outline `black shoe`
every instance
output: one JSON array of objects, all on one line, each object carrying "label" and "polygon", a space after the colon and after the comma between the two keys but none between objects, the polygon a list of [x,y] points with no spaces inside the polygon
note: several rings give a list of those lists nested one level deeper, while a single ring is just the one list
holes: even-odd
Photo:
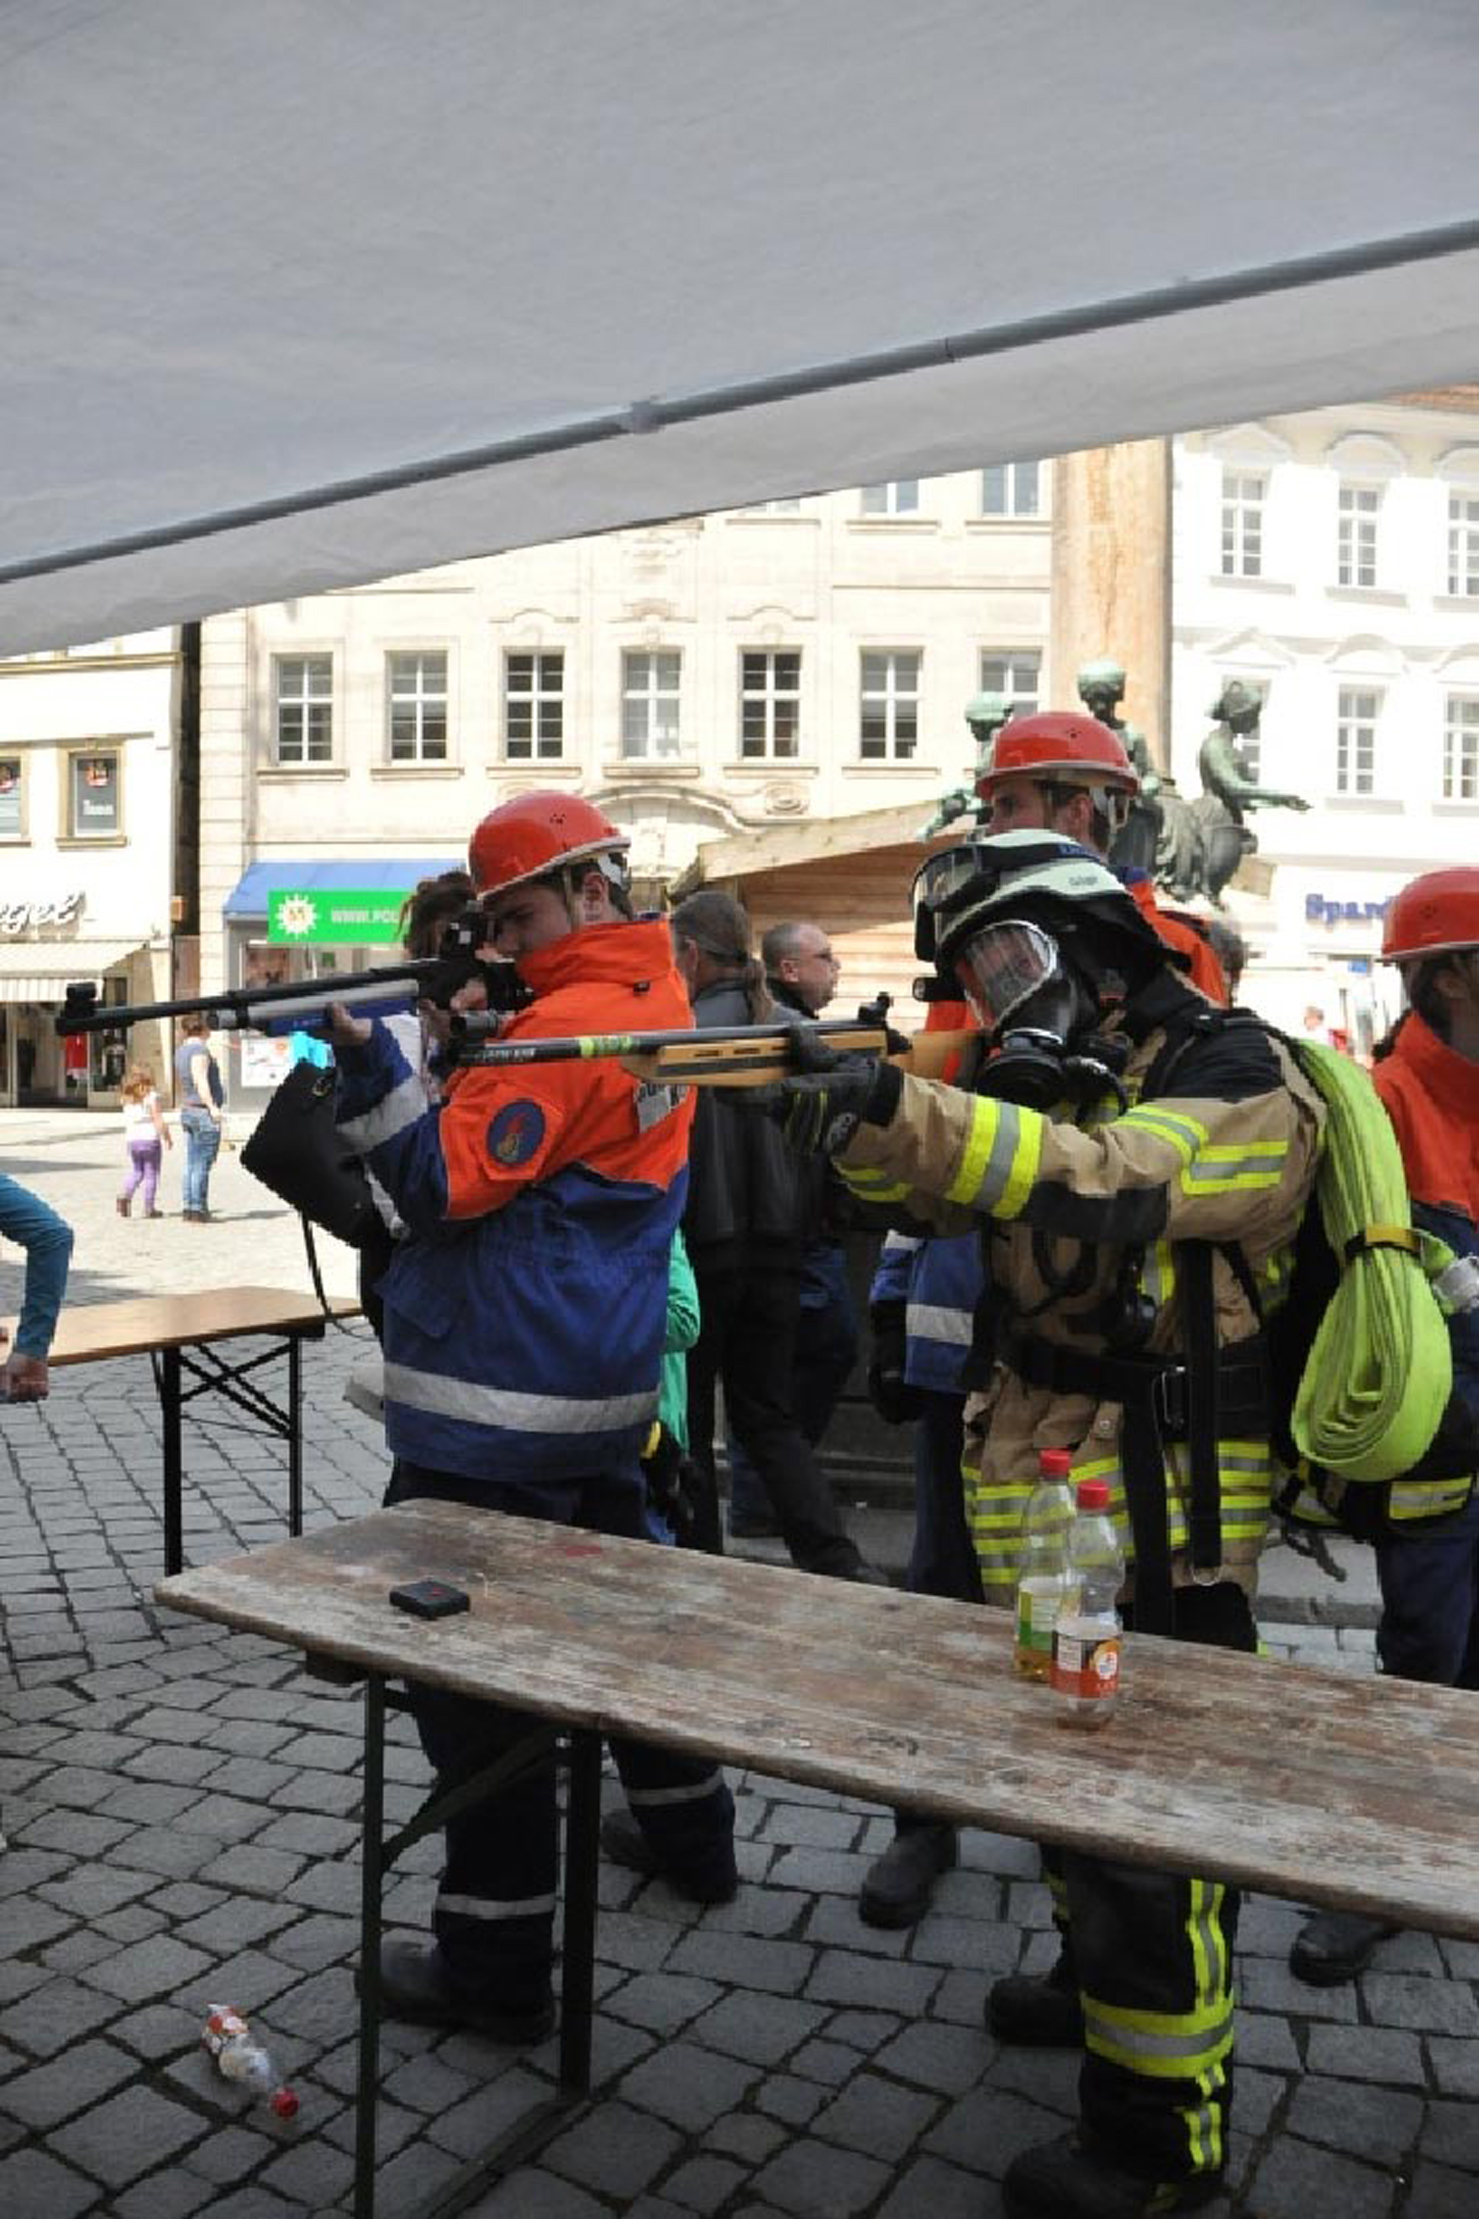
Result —
[{"label": "black shoe", "polygon": [[985,2017],[988,2030],[1006,2042],[1039,2047],[1076,2047],[1084,2041],[1084,2021],[1075,1968],[1067,1951],[1063,1949],[1046,1975],[1013,1974],[996,1981],[987,1994]]},{"label": "black shoe", "polygon": [[892,1582],[888,1574],[865,1560],[859,1559],[856,1565],[842,1576],[856,1583],[885,1588],[892,1586]]},{"label": "black shoe", "polygon": [[1009,2165],[1003,2179],[1003,2200],[1008,2219],[1141,2219],[1201,2208],[1220,2193],[1225,2182],[1221,2172],[1196,2174],[1180,2181],[1156,2181],[1127,2172],[1109,2157],[1086,2146],[1076,2133],[1068,2133],[1049,2143],[1022,2151]]},{"label": "black shoe", "polygon": [[543,2040],[554,2028],[556,2013],[552,1994],[547,1988],[542,1998],[521,2009],[500,2008],[489,1998],[462,1993],[454,1986],[437,1942],[393,1935],[382,1940],[380,1958],[381,2006],[386,2015],[407,2021],[453,2027],[479,2032],[498,2042],[531,2046]]},{"label": "black shoe", "polygon": [[938,1875],[955,1867],[958,1859],[957,1829],[945,1822],[900,1828],[890,1846],[875,1860],[864,1877],[859,1900],[859,1914],[864,1923],[877,1928],[896,1929],[913,1926],[928,1910]]},{"label": "black shoe", "polygon": [[605,1814],[600,1823],[600,1844],[613,1862],[648,1877],[662,1877],[675,1892],[687,1900],[704,1905],[723,1905],[733,1900],[738,1890],[738,1876],[731,1845],[726,1858],[715,1871],[685,1872],[666,1866],[652,1847],[634,1816],[628,1810],[618,1809]]},{"label": "black shoe", "polygon": [[1305,1924],[1291,1947],[1289,1965],[1298,1978],[1314,1986],[1334,1986],[1353,1979],[1368,1966],[1379,1944],[1399,1932],[1401,1928],[1383,1919],[1361,1913],[1334,1910],[1317,1913]]}]

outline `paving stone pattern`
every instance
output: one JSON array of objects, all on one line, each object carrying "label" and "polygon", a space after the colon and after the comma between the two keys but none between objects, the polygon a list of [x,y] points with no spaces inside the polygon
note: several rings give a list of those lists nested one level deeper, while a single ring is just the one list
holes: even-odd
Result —
[{"label": "paving stone pattern", "polygon": [[[155,1609],[148,1596],[161,1564],[158,1415],[146,1365],[136,1361],[58,1373],[47,1406],[0,1412],[0,1809],[10,1848],[0,1855],[0,2214],[5,2219],[286,2219],[348,2211],[353,2162],[359,1701],[306,1678],[293,1654]],[[734,1905],[700,1914],[658,1883],[603,1869],[593,2101],[541,2153],[468,2207],[484,2219],[695,2219],[996,2219],[1001,2175],[1016,2150],[1060,2130],[1075,2108],[1075,2057],[1003,2049],[981,2025],[986,1981],[1051,1954],[1046,1901],[1028,1844],[970,1832],[928,1918],[910,1935],[875,1934],[857,1921],[856,1879],[890,1831],[877,1808],[756,1776],[736,1778],[744,1884]],[[1296,1908],[1254,1897],[1240,1932],[1241,2070],[1229,2196],[1211,2208],[1225,2219],[1471,2219],[1479,2207],[1479,1948],[1405,1935],[1354,1988],[1314,1992],[1286,1971]],[[78,1230],[73,1300],[232,1282],[307,1284],[295,1223],[223,1155],[205,1228],[178,1220],[178,1153],[167,1162],[164,1220],[123,1223],[111,1205],[124,1151],[117,1120],[0,1112],[0,1163],[54,1201]],[[389,2024],[384,2034],[379,2211],[395,2219],[554,2081],[555,2043],[523,2056],[475,2038]],[[196,1563],[279,1538],[286,1492],[278,1446],[198,1411],[187,1416],[186,1556]],[[306,1358],[309,1527],[373,1508],[386,1476],[377,1430],[341,1399],[363,1339],[333,1333]],[[1348,1591],[1281,1554],[1270,1563],[1269,1641],[1289,1656],[1372,1669],[1370,1574],[1358,1560]],[[213,2074],[199,2032],[214,2003],[246,2008],[302,2097],[300,2118],[286,2127]],[[428,1914],[436,1852],[422,1843],[391,1879],[389,1917],[418,1928]],[[409,1816],[425,1784],[421,1756],[400,1726],[389,1753],[391,1819]],[[897,1502],[857,1513],[870,1547],[898,1571],[908,1514]],[[326,1242],[331,1288],[351,1291],[350,1258]],[[20,1274],[0,1262],[0,1308],[14,1309]]]}]

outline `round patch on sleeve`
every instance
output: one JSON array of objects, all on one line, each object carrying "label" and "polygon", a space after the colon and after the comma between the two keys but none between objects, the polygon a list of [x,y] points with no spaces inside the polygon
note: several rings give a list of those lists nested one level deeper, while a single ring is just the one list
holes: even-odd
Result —
[{"label": "round patch on sleeve", "polygon": [[543,1108],[535,1101],[525,1100],[505,1105],[490,1123],[487,1139],[488,1152],[494,1163],[503,1168],[515,1168],[529,1161],[538,1151],[545,1136],[546,1120]]}]

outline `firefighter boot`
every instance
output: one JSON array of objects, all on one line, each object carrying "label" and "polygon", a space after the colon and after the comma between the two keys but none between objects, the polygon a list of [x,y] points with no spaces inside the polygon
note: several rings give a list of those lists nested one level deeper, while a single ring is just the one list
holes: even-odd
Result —
[{"label": "firefighter boot", "polygon": [[937,1876],[955,1866],[959,1857],[956,1829],[947,1822],[899,1820],[892,1844],[871,1864],[863,1880],[859,1901],[859,1916],[870,1926],[887,1929],[906,1928],[916,1923],[929,1908]]},{"label": "firefighter boot", "polygon": [[1221,2172],[1199,2173],[1180,2180],[1158,2181],[1130,2173],[1079,2130],[1020,2153],[1010,2164],[1003,2179],[1003,2201],[1007,2219],[1138,2219],[1199,2209],[1213,2200],[1225,2185]]},{"label": "firefighter boot", "polygon": [[733,1900],[739,1888],[732,1848],[728,1844],[703,1868],[680,1870],[666,1864],[644,1834],[640,1824],[630,1811],[618,1808],[603,1815],[599,1830],[600,1845],[613,1862],[649,1878],[662,1876],[679,1896],[702,1905],[724,1905]]},{"label": "firefighter boot", "polygon": [[1065,1941],[1053,1966],[1045,1975],[1013,1974],[996,1981],[988,1992],[985,2014],[987,2029],[1004,2041],[1029,2046],[1079,2046],[1084,2038],[1084,2020],[1075,1966],[1070,1945]]},{"label": "firefighter boot", "polygon": [[1291,1946],[1290,1969],[1304,1982],[1318,1986],[1334,1986],[1352,1979],[1366,1968],[1379,1944],[1400,1931],[1392,1922],[1362,1913],[1333,1910],[1319,1913],[1307,1921]]}]

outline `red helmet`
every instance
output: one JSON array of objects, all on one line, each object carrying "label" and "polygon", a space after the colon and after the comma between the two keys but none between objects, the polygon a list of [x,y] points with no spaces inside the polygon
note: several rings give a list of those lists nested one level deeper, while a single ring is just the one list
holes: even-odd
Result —
[{"label": "red helmet", "polygon": [[1457,866],[1420,875],[1394,897],[1385,919],[1382,952],[1383,960],[1398,962],[1462,950],[1479,949],[1479,867]]},{"label": "red helmet", "polygon": [[1010,721],[999,731],[989,763],[975,782],[978,796],[988,800],[998,782],[1019,775],[1044,783],[1106,788],[1129,795],[1139,792],[1140,779],[1118,734],[1096,719],[1076,712],[1050,711]]},{"label": "red helmet", "polygon": [[469,869],[480,896],[498,893],[584,859],[624,855],[630,840],[593,805],[577,796],[557,791],[534,791],[519,796],[493,809],[476,828],[469,846]]}]

